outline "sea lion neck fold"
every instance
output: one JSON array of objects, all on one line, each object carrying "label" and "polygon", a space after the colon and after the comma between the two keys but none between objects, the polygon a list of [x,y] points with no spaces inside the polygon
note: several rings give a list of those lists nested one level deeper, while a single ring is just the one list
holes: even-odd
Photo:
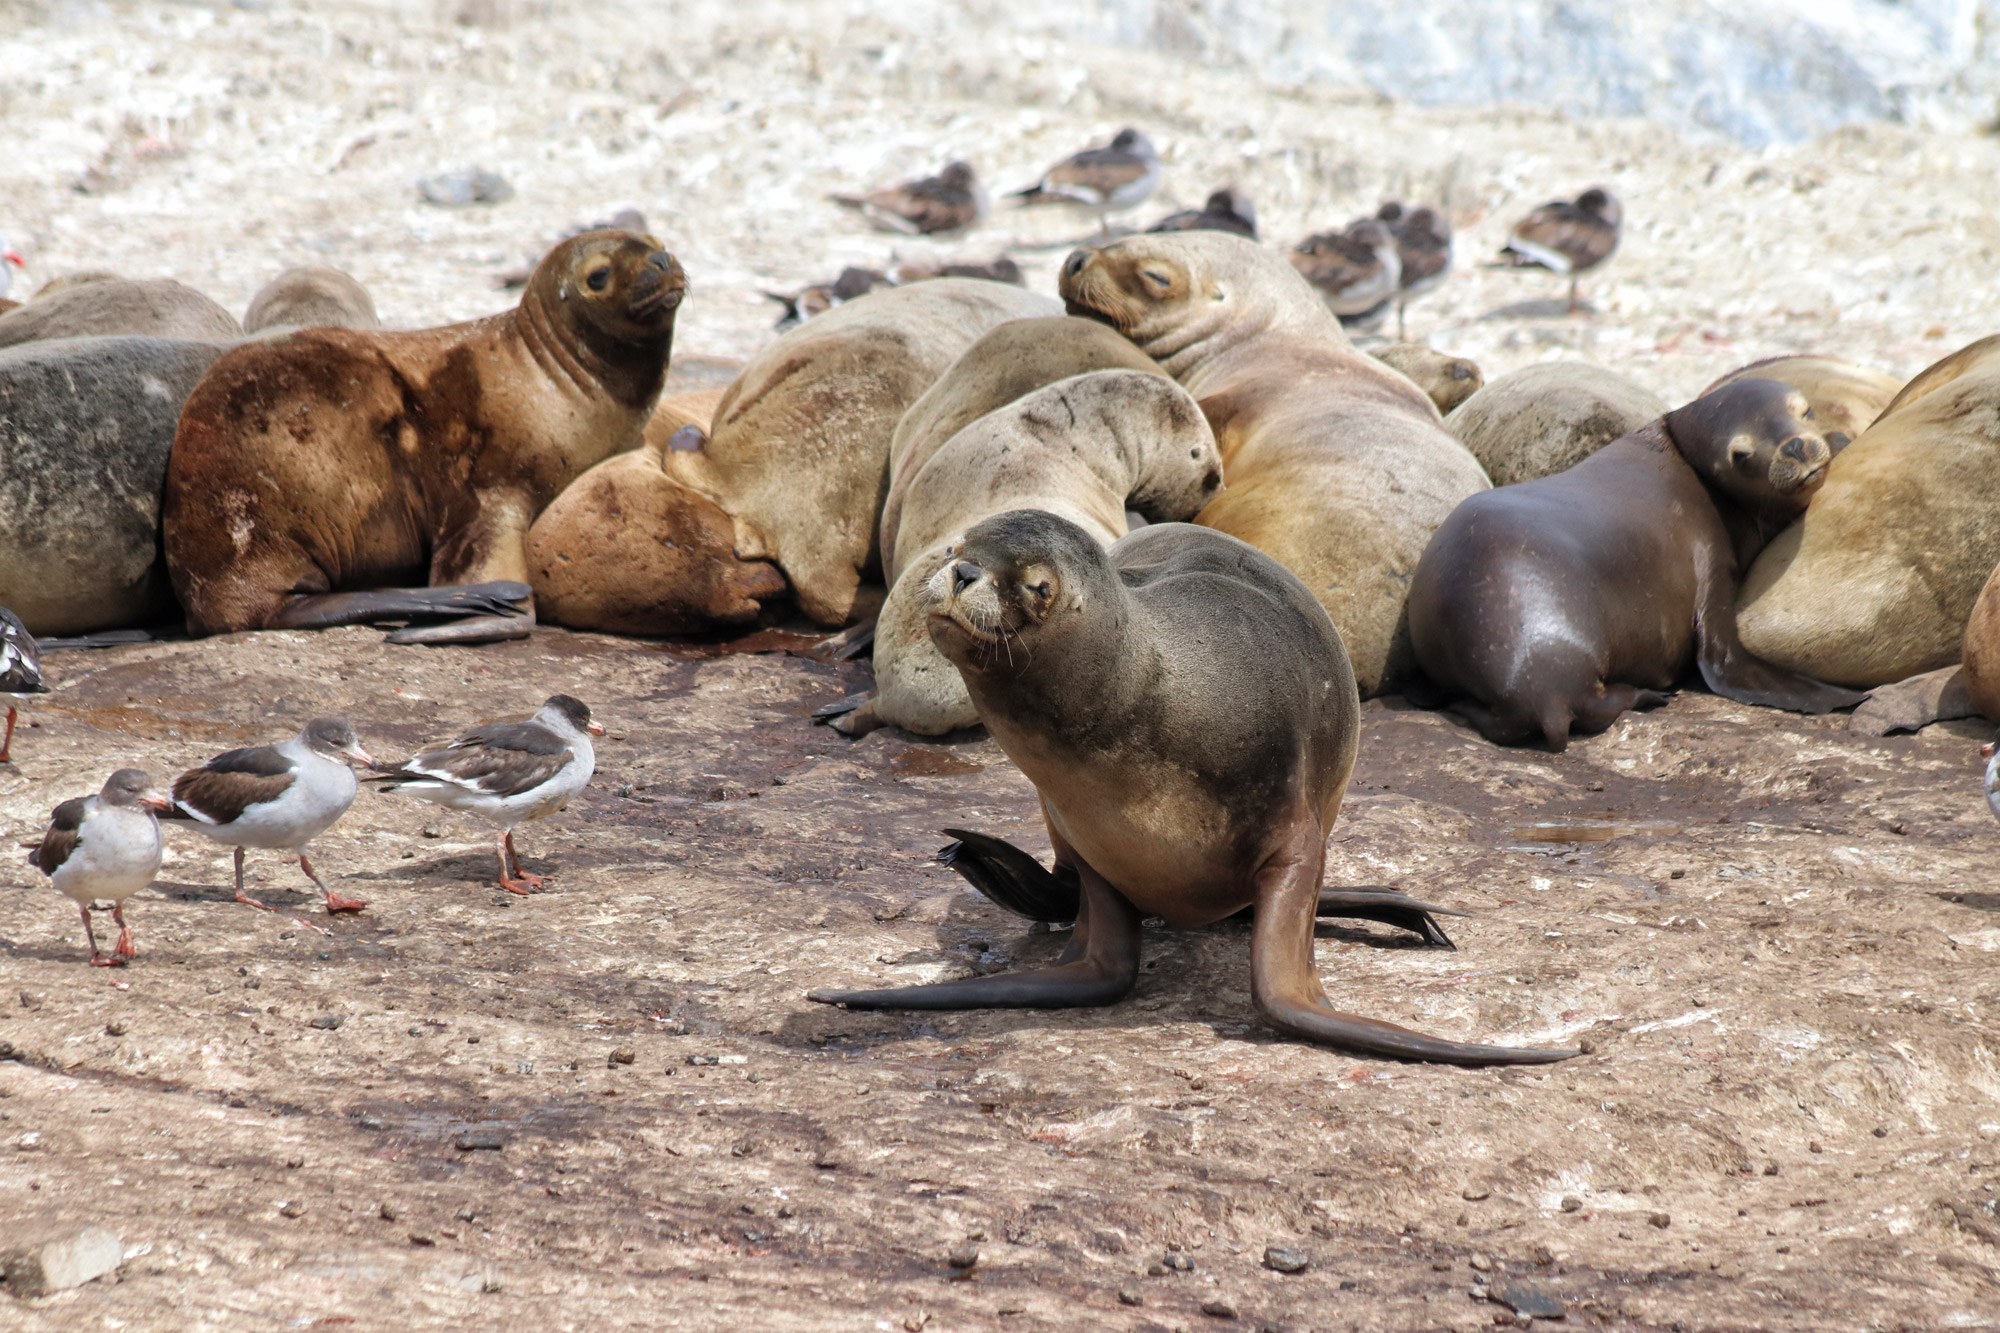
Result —
[{"label": "sea lion neck fold", "polygon": [[517,325],[526,350],[547,373],[589,393],[593,384],[627,407],[649,407],[661,393],[671,352],[674,316],[687,288],[681,265],[649,235],[605,230],[584,233],[560,244],[536,268],[521,298]]}]

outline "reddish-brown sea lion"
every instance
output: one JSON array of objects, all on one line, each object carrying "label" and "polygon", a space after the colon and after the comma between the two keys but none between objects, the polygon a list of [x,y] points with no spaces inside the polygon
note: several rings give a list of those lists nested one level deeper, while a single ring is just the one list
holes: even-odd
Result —
[{"label": "reddish-brown sea lion", "polygon": [[972,526],[933,585],[928,618],[934,645],[956,665],[990,733],[1037,788],[1056,858],[1053,875],[1007,844],[974,835],[955,853],[968,880],[1002,883],[1036,915],[1055,905],[1074,913],[1075,935],[1055,967],[891,990],[809,992],[809,999],[855,1007],[921,1009],[1110,1005],[1130,993],[1139,972],[1142,917],[1195,927],[1255,907],[1250,986],[1258,1009],[1273,1026],[1307,1039],[1383,1056],[1464,1064],[1547,1063],[1576,1053],[1457,1043],[1332,1009],[1313,967],[1314,920],[1319,913],[1390,920],[1442,942],[1425,906],[1392,891],[1322,891],[1325,845],[1351,775],[1358,744],[1359,697],[1339,634],[1309,588],[1277,562],[1236,539],[1185,523],[1146,526],[1106,550],[1082,527],[1043,511],[1017,509]]},{"label": "reddish-brown sea lion", "polygon": [[[536,517],[572,480],[600,459],[637,446],[662,388],[685,278],[680,266],[651,236],[599,230],[564,241],[542,261],[515,310],[469,323],[408,333],[312,328],[280,341],[242,345],[219,360],[195,390],[182,414],[167,473],[163,545],[170,575],[194,634],[470,612],[504,617],[528,595],[525,538]],[[526,634],[527,617],[401,633],[400,642]],[[384,585],[423,582],[431,588],[383,590]]]},{"label": "reddish-brown sea lion", "polygon": [[1733,700],[1819,713],[1858,703],[1864,696],[1777,668],[1750,655],[1737,638],[1733,611],[1738,575],[1770,535],[1798,514],[1823,480],[1831,451],[1814,429],[1804,397],[1777,380],[1749,379],[1734,383],[1612,443],[1565,472],[1472,496],[1441,526],[1415,571],[1409,605],[1412,641],[1425,675],[1457,701],[1452,707],[1495,743],[1512,744],[1539,738],[1560,752],[1573,732],[1600,731],[1625,709],[1661,702],[1695,660],[1709,688]]}]

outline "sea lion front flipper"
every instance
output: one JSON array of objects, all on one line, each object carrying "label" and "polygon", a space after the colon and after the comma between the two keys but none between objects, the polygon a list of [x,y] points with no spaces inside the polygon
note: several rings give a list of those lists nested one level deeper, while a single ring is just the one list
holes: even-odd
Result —
[{"label": "sea lion front flipper", "polygon": [[1421,902],[1392,888],[1376,886],[1365,886],[1342,889],[1321,888],[1315,916],[1350,918],[1375,921],[1408,930],[1422,936],[1428,945],[1453,949],[1457,947],[1433,918],[1433,914],[1467,916],[1466,912]]},{"label": "sea lion front flipper", "polygon": [[1847,729],[1853,733],[1878,736],[1900,731],[1916,731],[1937,722],[1980,715],[1966,687],[1963,663],[1911,677],[1876,689],[1850,717]]},{"label": "sea lion front flipper", "polygon": [[1518,1048],[1456,1042],[1423,1034],[1397,1025],[1335,1010],[1327,998],[1314,968],[1313,931],[1324,864],[1324,838],[1317,821],[1300,820],[1286,849],[1264,861],[1257,872],[1257,900],[1251,947],[1253,1000],[1265,1019],[1282,1030],[1322,1044],[1374,1056],[1463,1065],[1552,1063],[1580,1054],[1575,1050]]},{"label": "sea lion front flipper", "polygon": [[537,620],[531,610],[525,614],[472,617],[436,625],[404,628],[386,635],[385,642],[400,645],[476,645],[530,638]]},{"label": "sea lion front flipper", "polygon": [[1738,637],[1733,604],[1735,579],[1706,575],[1696,619],[1698,665],[1704,681],[1712,692],[1739,702],[1808,714],[1822,714],[1858,704],[1868,697],[1867,692],[1847,689],[1780,668],[1751,654]]},{"label": "sea lion front flipper", "polygon": [[324,628],[389,620],[483,616],[522,616],[531,605],[532,589],[526,584],[508,579],[475,584],[317,594],[292,597],[267,623],[264,628]]},{"label": "sea lion front flipper", "polygon": [[1043,867],[1036,859],[1002,839],[962,829],[945,829],[946,835],[957,840],[940,850],[937,861],[953,869],[974,888],[1002,909],[1032,920],[1051,923],[1076,921],[1081,903],[1080,881],[1072,869],[1061,865],[1053,872]]}]

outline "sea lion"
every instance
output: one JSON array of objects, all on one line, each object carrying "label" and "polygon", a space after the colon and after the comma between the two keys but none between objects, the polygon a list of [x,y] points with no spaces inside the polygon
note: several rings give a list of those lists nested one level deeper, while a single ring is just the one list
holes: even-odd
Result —
[{"label": "sea lion", "polygon": [[1496,486],[1512,485],[1568,470],[1604,446],[1663,416],[1669,407],[1657,394],[1602,366],[1577,360],[1536,364],[1505,374],[1475,392],[1446,417],[1445,426],[1476,456]]},{"label": "sea lion", "polygon": [[762,601],[784,595],[786,581],[770,562],[740,560],[733,550],[734,528],[728,515],[710,500],[666,474],[660,459],[671,438],[655,439],[661,416],[657,412],[640,448],[608,458],[576,478],[537,518],[527,537],[528,570],[539,618],[574,628],[650,636],[690,633],[755,620]]},{"label": "sea lion", "polygon": [[1297,1036],[1371,1054],[1468,1064],[1549,1062],[1575,1053],[1460,1044],[1332,1010],[1312,966],[1315,913],[1377,916],[1387,906],[1429,939],[1436,928],[1425,907],[1397,894],[1322,892],[1325,845],[1352,771],[1358,743],[1359,698],[1339,635],[1310,590],[1276,561],[1228,535],[1184,524],[1148,525],[1104,551],[1090,532],[1052,513],[1014,510],[974,525],[930,584],[928,625],[935,645],[956,666],[994,739],[1036,786],[1055,853],[1054,875],[1002,842],[974,837],[969,879],[1011,877],[1027,897],[1074,911],[1075,935],[1056,967],[891,990],[809,992],[809,999],[855,1007],[927,1009],[1109,1005],[1129,993],[1138,975],[1142,917],[1157,916],[1178,927],[1200,926],[1253,906],[1251,993],[1267,1022]]},{"label": "sea lion", "polygon": [[1863,690],[1956,664],[1974,602],[2000,557],[2000,519],[1992,500],[2000,491],[2000,335],[1973,343],[1925,370],[1902,389],[1877,420],[1840,453],[1803,519],[1776,537],[1748,570],[1739,599],[1738,623],[1746,649],[1780,666]]},{"label": "sea lion", "polygon": [[230,313],[203,294],[172,280],[138,281],[103,274],[50,282],[25,306],[0,314],[0,348],[27,342],[86,336],[130,335],[183,340],[234,341],[242,336],[242,328]]},{"label": "sea lion", "polygon": [[1409,578],[1431,534],[1460,501],[1488,485],[1478,463],[1444,428],[1431,400],[1402,374],[1355,350],[1315,292],[1281,255],[1224,233],[1194,231],[1131,237],[1094,251],[1077,251],[1064,263],[1060,287],[1071,313],[1103,318],[1161,364],[1201,403],[1223,454],[1226,487],[1195,521],[1241,538],[1278,559],[1311,587],[1338,627],[1364,697],[1378,693],[1411,666],[1402,610]]},{"label": "sea lion", "polygon": [[[163,542],[168,568],[195,635],[259,628],[299,628],[472,609],[508,618],[399,634],[398,642],[525,635],[526,617],[506,615],[527,594],[525,538],[536,516],[570,481],[604,457],[637,446],[661,390],[686,277],[651,236],[601,230],[570,239],[549,252],[514,310],[468,323],[406,333],[309,328],[280,341],[243,344],[223,356],[198,386],[183,412],[167,475]],[[344,592],[428,580],[430,589]],[[500,583],[482,593],[445,585]]]},{"label": "sea lion", "polygon": [[881,510],[880,547],[886,582],[893,585],[901,571],[894,561],[904,497],[911,481],[933,453],[972,422],[1048,384],[1093,370],[1122,368],[1165,376],[1165,372],[1128,340],[1101,322],[1061,315],[1011,320],[996,326],[972,343],[904,413],[892,435],[889,454],[890,483]]},{"label": "sea lion", "polygon": [[735,550],[742,559],[774,559],[791,584],[802,612],[824,626],[844,625],[853,612],[862,575],[878,568],[877,524],[886,487],[889,439],[904,412],[977,337],[1004,320],[1057,313],[1054,301],[1009,285],[973,279],[944,278],[870,293],[803,324],[765,347],[745,368],[719,405],[708,440],[700,450],[670,450],[663,461],[668,473],[715,501],[735,522]]},{"label": "sea lion", "polygon": [[328,266],[313,265],[289,268],[276,275],[253,296],[241,323],[246,334],[281,327],[335,327],[372,330],[381,326],[372,298],[364,287],[349,274]]},{"label": "sea lion", "polygon": [[1418,660],[1428,678],[1458,701],[1451,706],[1495,744],[1516,744],[1539,737],[1560,753],[1573,732],[1600,731],[1626,709],[1660,703],[1694,659],[1710,689],[1733,700],[1819,713],[1860,702],[1861,696],[1758,661],[1738,643],[1732,614],[1737,576],[1768,535],[1800,511],[1823,480],[1832,452],[1816,431],[1804,396],[1778,381],[1752,378],[1728,385],[1614,442],[1563,473],[1472,496],[1441,526],[1416,570],[1409,601],[1410,628]]},{"label": "sea lion", "polygon": [[1836,454],[1874,422],[1901,390],[1903,382],[1892,376],[1828,354],[1791,354],[1762,359],[1723,376],[1703,390],[1703,395],[1743,378],[1758,377],[1774,379],[1789,385],[1804,395],[1813,410],[1815,422]]},{"label": "sea lion", "polygon": [[1125,534],[1128,508],[1153,522],[1189,519],[1210,500],[1222,484],[1221,462],[1210,428],[1188,392],[1157,370],[1118,369],[1085,372],[1042,387],[973,421],[923,461],[907,482],[903,518],[892,561],[893,583],[877,622],[874,644],[875,696],[834,725],[857,736],[886,723],[933,736],[977,724],[979,717],[955,668],[932,645],[927,625],[926,588],[962,531],[995,512],[1032,509],[1058,514],[1106,546]]},{"label": "sea lion", "polygon": [[178,618],[159,543],[161,495],[176,427],[185,400],[225,347],[218,343],[131,337],[94,337],[31,342],[0,351],[0,603],[12,608],[36,635],[64,635],[169,622]]},{"label": "sea lion", "polygon": [[1976,599],[1968,620],[1962,651],[1964,687],[1973,708],[1990,720],[2000,722],[2000,567],[1995,568]]},{"label": "sea lion", "polygon": [[1369,354],[1404,375],[1426,393],[1441,414],[1448,414],[1482,388],[1485,380],[1477,364],[1468,359],[1441,352],[1423,343],[1398,342],[1371,349]]},{"label": "sea lion", "polygon": [[[689,449],[700,448],[705,442],[717,408],[728,390],[724,386],[688,391],[661,398],[644,431],[645,443],[657,450],[672,448]],[[691,427],[698,434],[699,440],[691,440],[680,433]],[[677,436],[681,437],[679,443],[674,443]]]}]

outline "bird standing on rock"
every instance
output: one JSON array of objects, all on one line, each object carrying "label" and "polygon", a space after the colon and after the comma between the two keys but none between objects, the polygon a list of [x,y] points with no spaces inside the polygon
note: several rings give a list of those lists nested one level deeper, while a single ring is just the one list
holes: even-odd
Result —
[{"label": "bird standing on rock", "polygon": [[[9,610],[0,607],[0,694],[48,693],[40,671],[39,646],[22,621]],[[5,739],[0,741],[0,763],[10,762],[11,741],[17,718],[17,707],[10,701],[6,707]]]},{"label": "bird standing on rock", "polygon": [[349,761],[375,766],[349,722],[342,718],[320,718],[309,723],[295,738],[276,744],[228,751],[179,777],[173,785],[173,819],[234,850],[235,901],[268,911],[276,910],[244,893],[245,848],[296,853],[301,869],[322,893],[328,914],[361,911],[368,903],[336,894],[318,877],[305,852],[306,845],[336,822],[351,807],[359,787]]},{"label": "bird standing on rock", "polygon": [[[56,888],[79,905],[91,951],[91,966],[120,966],[137,955],[133,934],[122,915],[123,902],[155,879],[162,862],[164,846],[157,815],[173,805],[144,771],[128,768],[113,773],[96,796],[71,799],[58,805],[42,838],[29,846],[29,862],[49,877]],[[90,917],[90,902],[110,899],[121,936],[108,958],[98,947]]]},{"label": "bird standing on rock", "polygon": [[584,703],[568,695],[555,695],[526,722],[484,724],[467,731],[446,746],[428,750],[367,780],[384,784],[383,791],[402,792],[478,817],[503,829],[498,847],[501,869],[498,886],[523,896],[538,889],[548,877],[522,871],[512,838],[513,827],[563,809],[586,786],[595,768],[591,736],[604,734]]},{"label": "bird standing on rock", "polygon": [[915,235],[932,235],[960,231],[976,225],[986,215],[989,200],[972,166],[965,161],[952,161],[936,176],[914,179],[861,195],[835,194],[832,201],[857,211],[877,229]]},{"label": "bird standing on rock", "polygon": [[1049,169],[1037,184],[1012,196],[1028,204],[1064,202],[1085,206],[1098,216],[1101,236],[1109,239],[1108,215],[1138,206],[1158,190],[1163,170],[1157,151],[1143,132],[1126,126],[1107,145],[1078,152]]},{"label": "bird standing on rock", "polygon": [[1540,205],[1515,227],[1500,255],[1504,267],[1540,267],[1569,277],[1568,311],[1575,314],[1581,307],[1577,298],[1577,277],[1608,259],[1618,246],[1622,227],[1622,205],[1603,188],[1591,188],[1573,202],[1555,201]]}]

